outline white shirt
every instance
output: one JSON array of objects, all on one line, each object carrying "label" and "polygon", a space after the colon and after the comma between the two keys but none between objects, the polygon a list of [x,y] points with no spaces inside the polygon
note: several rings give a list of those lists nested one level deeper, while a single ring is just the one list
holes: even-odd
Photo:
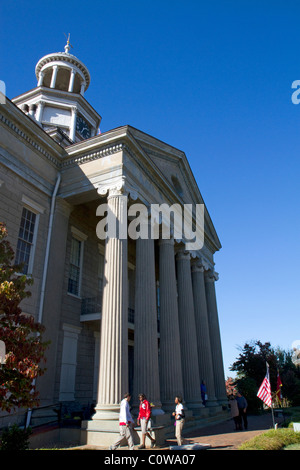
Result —
[{"label": "white shirt", "polygon": [[182,413],[184,409],[183,405],[180,403],[176,405],[175,411],[176,415],[182,415]]},{"label": "white shirt", "polygon": [[126,398],[121,401],[120,409],[119,420],[120,425],[122,423],[127,424],[130,422],[132,422],[133,424],[134,421],[131,415],[129,407],[129,404]]}]

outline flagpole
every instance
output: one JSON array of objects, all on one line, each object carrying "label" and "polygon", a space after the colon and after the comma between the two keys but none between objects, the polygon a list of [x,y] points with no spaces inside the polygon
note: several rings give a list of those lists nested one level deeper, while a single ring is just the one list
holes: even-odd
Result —
[{"label": "flagpole", "polygon": [[271,406],[272,416],[274,430],[275,428],[276,430],[275,425],[274,413],[273,406],[273,402],[272,400]]},{"label": "flagpole", "polygon": [[[273,426],[275,430],[275,421],[274,417],[273,402],[272,398],[271,397],[271,408],[272,416]],[[271,384],[269,369],[269,365],[266,361],[267,368],[267,372],[269,379],[270,386],[271,396],[272,397]]]},{"label": "flagpole", "polygon": [[257,396],[271,409],[273,424],[274,429],[275,427],[275,423],[273,407],[273,403],[271,389],[270,378],[269,369],[269,365],[266,361],[266,368],[267,366],[266,375],[258,391]]}]

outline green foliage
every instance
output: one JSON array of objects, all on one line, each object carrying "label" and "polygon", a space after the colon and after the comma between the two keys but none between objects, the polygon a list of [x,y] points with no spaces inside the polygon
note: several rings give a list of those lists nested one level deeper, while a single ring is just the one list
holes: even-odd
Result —
[{"label": "green foliage", "polygon": [[268,362],[270,369],[270,375],[271,385],[273,382],[276,388],[277,364],[277,360],[276,355],[270,343],[266,343],[264,344],[259,341],[254,342],[245,344],[238,358],[231,367],[230,370],[238,372],[237,373],[238,378],[245,377],[249,377],[255,380],[258,387],[261,385],[266,373],[266,362]]},{"label": "green foliage", "polygon": [[[249,402],[254,408],[248,411],[253,411],[262,406],[262,402],[254,399],[254,383],[256,387],[256,394],[266,374],[266,361],[269,365],[271,388],[274,395],[277,388],[277,372],[279,372],[282,383],[282,395],[286,398],[290,405],[295,406],[300,405],[300,369],[295,366],[292,361],[292,351],[285,352],[279,348],[273,348],[269,342],[265,343],[258,341],[254,341],[244,345],[239,356],[229,370],[237,372],[237,378],[234,385],[238,388],[242,387],[243,393]],[[244,385],[246,379],[251,379],[251,384],[249,381],[249,390]]]},{"label": "green foliage", "polygon": [[254,379],[247,377],[243,377],[243,378],[236,380],[236,386],[237,390],[239,390],[246,399],[248,404],[247,410],[251,413],[257,413],[258,411],[261,407],[261,401],[257,396],[257,387],[256,382]]},{"label": "green foliage", "polygon": [[9,451],[20,451],[27,450],[29,446],[29,438],[32,432],[30,428],[24,429],[19,428],[15,423],[14,425],[6,429],[2,432],[1,439],[0,450]]},{"label": "green foliage", "polygon": [[239,450],[281,450],[285,447],[295,444],[300,444],[300,433],[295,432],[289,428],[284,429],[270,430],[265,433],[261,434],[242,444],[239,448]]}]

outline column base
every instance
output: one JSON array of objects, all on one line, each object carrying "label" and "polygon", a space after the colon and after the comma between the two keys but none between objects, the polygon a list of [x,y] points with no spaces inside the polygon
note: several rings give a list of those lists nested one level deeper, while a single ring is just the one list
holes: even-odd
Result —
[{"label": "column base", "polygon": [[92,417],[92,422],[94,421],[95,422],[99,421],[104,422],[112,422],[116,421],[117,422],[119,421],[120,405],[97,405],[95,409],[95,413]]},{"label": "column base", "polygon": [[225,395],[225,397],[219,397],[217,400],[219,404],[219,405],[226,406],[228,405],[228,399]]},{"label": "column base", "polygon": [[187,408],[192,411],[193,415],[196,416],[200,414],[201,414],[202,410],[205,410],[205,408],[203,404],[198,402],[196,403],[191,402],[187,402]]},{"label": "column base", "polygon": [[215,397],[206,401],[206,405],[204,406],[209,407],[214,407],[219,406],[219,402],[218,401]]},{"label": "column base", "polygon": [[[97,422],[95,427],[95,422],[91,425],[92,421],[83,421],[81,431],[81,445],[95,446],[96,447],[109,449],[109,447],[115,444],[120,435],[119,432],[119,424],[117,423],[116,429],[109,428],[105,429],[101,428],[103,423]],[[151,432],[152,437],[155,438],[157,446],[161,446],[165,445],[165,428],[162,424],[161,426],[155,426]],[[135,446],[141,444],[142,440],[141,429],[136,427],[133,431],[133,440]],[[125,438],[120,447],[127,447],[128,444]],[[150,440],[146,437],[146,447],[150,447]]]}]

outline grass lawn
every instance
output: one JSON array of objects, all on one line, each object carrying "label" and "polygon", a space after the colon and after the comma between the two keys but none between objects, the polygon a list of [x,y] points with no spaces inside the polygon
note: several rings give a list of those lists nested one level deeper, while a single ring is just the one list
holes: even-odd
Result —
[{"label": "grass lawn", "polygon": [[288,446],[283,448],[283,450],[300,450],[300,444],[292,444]]}]

